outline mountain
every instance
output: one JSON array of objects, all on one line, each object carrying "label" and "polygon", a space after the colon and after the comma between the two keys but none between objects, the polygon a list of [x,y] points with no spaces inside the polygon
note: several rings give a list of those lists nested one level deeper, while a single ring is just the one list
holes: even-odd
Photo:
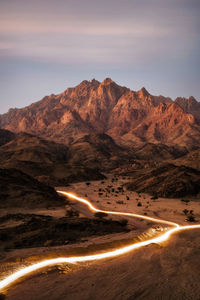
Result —
[{"label": "mountain", "polygon": [[55,190],[51,187],[44,184],[38,181],[32,177],[18,170],[14,169],[5,169],[0,168],[0,208],[10,208],[17,207],[30,208],[43,207],[64,205],[65,201],[63,198],[59,197]]},{"label": "mountain", "polygon": [[127,188],[134,191],[148,193],[156,196],[169,198],[173,197],[197,196],[200,192],[200,171],[189,167],[181,166],[176,166],[172,164],[167,163],[163,165],[154,169],[146,170],[143,172],[135,173],[133,179],[127,184]]},{"label": "mountain", "polygon": [[163,144],[171,146],[177,146],[191,150],[196,149],[200,147],[200,132],[199,109],[199,104],[192,96],[188,99],[178,98],[173,102],[169,97],[157,96],[153,96],[144,88],[138,91],[132,91],[125,87],[120,86],[107,77],[102,83],[94,79],[90,81],[85,80],[73,88],[69,88],[60,94],[47,96],[41,100],[21,109],[10,109],[7,114],[0,115],[0,128],[9,130],[16,133],[23,131],[40,136],[40,137],[69,145],[86,135],[105,133],[113,138],[116,143],[122,146],[135,147],[141,146],[146,143]]}]

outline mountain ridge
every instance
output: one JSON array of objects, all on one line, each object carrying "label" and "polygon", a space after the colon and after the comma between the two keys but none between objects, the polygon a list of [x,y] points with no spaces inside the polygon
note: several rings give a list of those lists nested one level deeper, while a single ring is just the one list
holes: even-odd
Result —
[{"label": "mountain ridge", "polygon": [[41,100],[21,109],[10,109],[6,114],[0,115],[0,128],[9,130],[15,133],[23,131],[57,142],[69,145],[77,139],[89,134],[96,133],[105,133],[111,136],[117,144],[129,146],[141,145],[144,143],[162,143],[173,146],[178,145],[184,148],[193,149],[200,147],[200,104],[193,96],[188,99],[179,97],[174,101],[168,97],[151,95],[144,87],[137,91],[133,91],[116,83],[110,78],[106,78],[101,82],[94,79],[90,81],[85,80],[73,88],[68,88],[62,94],[46,96]]}]

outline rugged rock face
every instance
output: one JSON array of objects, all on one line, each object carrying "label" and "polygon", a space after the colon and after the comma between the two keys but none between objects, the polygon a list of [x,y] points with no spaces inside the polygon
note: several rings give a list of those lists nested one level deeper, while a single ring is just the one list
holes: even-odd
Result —
[{"label": "rugged rock face", "polygon": [[200,103],[196,101],[197,100],[193,97],[191,95],[188,99],[186,98],[180,97],[176,98],[175,102],[186,112],[194,115],[197,120],[200,121]]},{"label": "rugged rock face", "polygon": [[124,87],[118,85],[107,77],[102,83],[95,80],[82,82],[74,88],[69,88],[61,94],[46,96],[42,100],[22,109],[12,109],[7,113],[0,116],[0,127],[15,132],[23,131],[62,143],[69,144],[87,134],[100,133],[106,133],[112,137],[118,144],[131,146],[137,146],[147,143],[161,143],[169,145],[178,145],[190,149],[194,149],[200,147],[200,105],[192,96],[188,99],[178,98],[173,102],[170,98],[166,98],[162,96],[153,96],[144,88],[136,92]]}]

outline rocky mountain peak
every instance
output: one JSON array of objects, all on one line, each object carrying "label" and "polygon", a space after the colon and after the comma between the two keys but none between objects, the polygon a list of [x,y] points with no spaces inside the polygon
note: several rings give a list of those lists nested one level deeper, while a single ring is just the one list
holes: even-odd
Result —
[{"label": "rocky mountain peak", "polygon": [[102,82],[101,84],[104,85],[109,85],[113,83],[117,84],[110,78],[105,78]]}]

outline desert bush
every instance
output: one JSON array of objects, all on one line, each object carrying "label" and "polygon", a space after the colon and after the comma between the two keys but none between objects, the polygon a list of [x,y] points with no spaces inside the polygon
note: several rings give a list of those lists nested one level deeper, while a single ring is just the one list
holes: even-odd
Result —
[{"label": "desert bush", "polygon": [[123,187],[118,187],[116,188],[120,191],[123,191]]},{"label": "desert bush", "polygon": [[187,215],[189,211],[186,209],[184,209],[183,212],[186,216]]},{"label": "desert bush", "polygon": [[86,182],[86,184],[88,187],[91,183],[90,182]]},{"label": "desert bush", "polygon": [[181,199],[181,201],[186,203],[186,205],[191,201],[188,199]]},{"label": "desert bush", "polygon": [[195,222],[196,221],[194,215],[190,214],[192,215],[188,215],[186,220],[189,222]]},{"label": "desert bush", "polygon": [[115,202],[118,204],[124,204],[124,202],[120,200]]},{"label": "desert bush", "polygon": [[101,219],[108,216],[106,213],[100,212],[98,212],[94,214],[95,217]]},{"label": "desert bush", "polygon": [[141,204],[143,203],[139,202],[138,201],[137,206],[141,207],[143,205]]},{"label": "desert bush", "polygon": [[98,193],[99,197],[100,196],[104,194],[101,192]]},{"label": "desert bush", "polygon": [[126,200],[130,200],[129,196],[126,196]]}]

